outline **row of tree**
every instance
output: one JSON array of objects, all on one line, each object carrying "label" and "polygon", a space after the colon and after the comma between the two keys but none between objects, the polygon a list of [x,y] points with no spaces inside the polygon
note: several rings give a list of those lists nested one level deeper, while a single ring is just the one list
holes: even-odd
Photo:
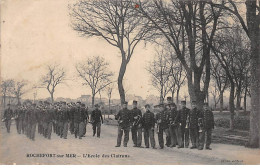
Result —
[{"label": "row of tree", "polygon": [[[260,90],[259,83],[260,70],[259,66],[260,26],[259,1],[255,0],[245,0],[243,5],[240,1],[230,0],[223,1],[176,0],[172,1],[160,0],[138,0],[134,1],[130,0],[79,0],[69,6],[72,26],[74,30],[87,37],[99,37],[103,39],[113,46],[117,47],[122,59],[121,65],[117,81],[121,102],[125,102],[125,93],[123,85],[123,78],[128,64],[137,45],[143,40],[150,42],[155,42],[162,39],[166,40],[169,44],[175,55],[182,65],[185,70],[187,79],[188,89],[191,101],[196,100],[200,109],[207,96],[210,83],[211,70],[212,54],[216,57],[227,76],[230,86],[230,101],[231,121],[234,115],[234,102],[235,83],[237,86],[237,92],[240,92],[241,82],[234,80],[234,73],[230,72],[229,62],[234,62],[231,58],[227,58],[233,54],[225,50],[228,45],[228,41],[231,38],[227,36],[225,44],[221,44],[222,39],[221,34],[227,34],[222,31],[230,31],[229,26],[233,21],[238,22],[248,37],[250,46],[249,51],[250,56],[251,102],[250,125],[250,139],[249,146],[259,147],[260,141],[259,117],[260,113],[259,100]],[[246,7],[245,18],[239,9]],[[166,89],[160,89],[162,100]],[[239,98],[240,96],[236,93]]]}]

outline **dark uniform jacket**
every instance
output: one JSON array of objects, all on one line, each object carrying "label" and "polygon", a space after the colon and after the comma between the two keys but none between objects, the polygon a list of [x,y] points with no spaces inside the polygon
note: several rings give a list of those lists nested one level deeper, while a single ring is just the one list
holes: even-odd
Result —
[{"label": "dark uniform jacket", "polygon": [[181,127],[185,127],[186,125],[187,118],[190,112],[190,109],[189,109],[185,107],[181,109],[178,111],[178,113],[177,120]]},{"label": "dark uniform jacket", "polygon": [[80,107],[76,107],[74,112],[74,116],[73,119],[74,117],[74,122],[79,123],[81,122],[81,108]]},{"label": "dark uniform jacket", "polygon": [[200,111],[196,108],[190,110],[189,119],[189,123],[190,123],[189,127],[192,128],[198,128],[198,118],[200,114]]},{"label": "dark uniform jacket", "polygon": [[202,118],[203,124],[203,128],[206,129],[214,129],[214,116],[212,111],[210,110],[202,110],[202,111],[199,116],[199,118]]},{"label": "dark uniform jacket", "polygon": [[131,118],[131,114],[130,110],[126,109],[121,109],[115,117],[115,119],[119,121],[119,126],[121,126],[123,128],[128,128],[130,126]]},{"label": "dark uniform jacket", "polygon": [[154,128],[156,120],[155,122],[155,118],[154,113],[153,113],[149,111],[148,111],[146,112],[145,112],[142,118],[142,124],[144,129],[149,129]]},{"label": "dark uniform jacket", "polygon": [[54,109],[48,109],[46,112],[45,122],[48,123],[52,122],[54,119]]},{"label": "dark uniform jacket", "polygon": [[159,128],[166,129],[168,128],[168,122],[169,124],[168,119],[168,115],[167,110],[164,110],[156,114],[156,118],[157,124],[161,127]]},{"label": "dark uniform jacket", "polygon": [[61,115],[62,119],[62,122],[66,122],[69,121],[69,116],[68,109],[67,108],[63,108],[61,109],[61,113],[62,117]]},{"label": "dark uniform jacket", "polygon": [[91,121],[96,124],[97,123],[101,122],[101,120],[103,124],[103,118],[100,110],[98,109],[96,109],[92,111],[91,116]]},{"label": "dark uniform jacket", "polygon": [[13,116],[13,110],[9,108],[5,110],[4,114],[4,118],[7,120],[11,120],[11,119]]},{"label": "dark uniform jacket", "polygon": [[29,108],[28,115],[28,119],[30,124],[36,124],[38,120],[37,115],[37,109],[35,108],[31,108],[30,110]]},{"label": "dark uniform jacket", "polygon": [[[131,111],[131,122],[135,124],[134,126],[139,126],[137,125],[141,124],[142,113],[140,109],[137,108],[133,108]],[[133,118],[137,116],[141,117],[137,119],[135,119]]]},{"label": "dark uniform jacket", "polygon": [[177,117],[178,111],[174,108],[175,109],[171,109],[168,111],[169,123],[170,124],[172,125],[170,126],[177,126]]}]

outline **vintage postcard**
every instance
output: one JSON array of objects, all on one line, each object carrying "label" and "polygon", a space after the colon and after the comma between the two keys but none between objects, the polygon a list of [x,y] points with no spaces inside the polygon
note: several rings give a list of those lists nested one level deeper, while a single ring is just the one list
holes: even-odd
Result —
[{"label": "vintage postcard", "polygon": [[260,58],[260,0],[105,0],[1,0],[1,89],[0,164],[5,165],[258,165],[260,156],[260,105],[259,94]]}]

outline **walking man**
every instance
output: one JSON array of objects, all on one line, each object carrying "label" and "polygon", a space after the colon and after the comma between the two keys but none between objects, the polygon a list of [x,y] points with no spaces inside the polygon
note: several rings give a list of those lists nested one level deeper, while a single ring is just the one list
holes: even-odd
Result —
[{"label": "walking man", "polygon": [[99,105],[97,104],[96,103],[95,108],[92,112],[91,115],[91,119],[93,131],[93,135],[94,137],[97,132],[97,137],[100,138],[101,128],[101,122],[103,125],[103,118],[100,110],[99,109]]},{"label": "walking man", "polygon": [[11,120],[13,116],[13,111],[10,107],[10,104],[7,104],[7,108],[4,113],[4,119],[6,128],[8,133],[10,133],[11,121]]}]

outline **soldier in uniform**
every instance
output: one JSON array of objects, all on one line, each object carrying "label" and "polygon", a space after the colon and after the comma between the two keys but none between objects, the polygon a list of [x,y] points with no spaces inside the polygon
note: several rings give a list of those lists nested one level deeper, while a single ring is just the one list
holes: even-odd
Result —
[{"label": "soldier in uniform", "polygon": [[167,134],[169,133],[168,128],[168,115],[166,110],[164,104],[160,104],[159,107],[159,113],[156,114],[156,118],[158,131],[158,139],[161,150],[162,148],[163,150],[164,146],[163,131],[164,133],[165,131],[166,137],[170,135]]},{"label": "soldier in uniform", "polygon": [[7,104],[7,108],[4,112],[4,117],[3,115],[4,119],[6,128],[8,133],[10,133],[11,121],[11,120],[13,116],[13,111],[10,107],[10,104]]},{"label": "soldier in uniform", "polygon": [[190,133],[190,137],[192,145],[190,148],[191,149],[199,148],[198,147],[199,137],[198,133],[199,135],[198,124],[198,119],[200,112],[197,108],[196,103],[196,101],[192,101],[192,108],[189,115],[189,119],[190,127],[189,125]]},{"label": "soldier in uniform", "polygon": [[35,135],[37,120],[37,116],[36,112],[37,114],[36,104],[34,103],[33,102],[32,106],[29,111],[29,123],[30,131],[29,138],[34,141],[35,139]]},{"label": "soldier in uniform", "polygon": [[103,119],[100,109],[99,111],[99,106],[97,103],[95,106],[95,109],[92,111],[90,120],[91,120],[93,131],[93,135],[94,137],[97,131],[97,137],[100,137],[101,127],[101,121],[103,125]]},{"label": "soldier in uniform", "polygon": [[131,118],[131,114],[130,110],[127,109],[127,106],[128,102],[124,102],[123,104],[123,108],[115,115],[115,119],[118,120],[119,125],[118,126],[118,130],[117,145],[114,147],[119,147],[121,146],[121,142],[123,133],[124,133],[124,143],[123,141],[124,147],[127,147],[127,144],[129,140],[129,134]]},{"label": "soldier in uniform", "polygon": [[79,124],[81,121],[81,102],[77,102],[77,107],[73,110],[75,110],[74,113],[73,117],[74,121],[74,133],[76,139],[79,135]]},{"label": "soldier in uniform", "polygon": [[88,108],[86,108],[85,104],[82,104],[82,108],[84,115],[85,118],[84,119],[83,136],[83,138],[86,134],[86,127],[88,123],[89,119]]},{"label": "soldier in uniform", "polygon": [[85,124],[86,120],[85,108],[83,108],[83,103],[81,103],[80,111],[79,126],[78,128],[79,132],[78,130],[79,139],[83,139],[82,138],[84,135],[84,133],[86,126]]},{"label": "soldier in uniform", "polygon": [[46,116],[46,123],[47,127],[46,134],[46,138],[51,139],[52,128],[53,124],[54,111],[53,104],[49,103],[47,107]]},{"label": "soldier in uniform", "polygon": [[181,104],[182,108],[178,111],[177,118],[179,124],[178,129],[178,148],[184,148],[184,144],[186,149],[187,148],[189,147],[189,126],[187,121],[190,110],[186,106],[186,101],[181,101]]},{"label": "soldier in uniform", "polygon": [[168,113],[169,119],[169,131],[171,143],[170,142],[170,147],[176,147],[177,143],[178,128],[177,121],[177,107],[175,103],[171,103],[167,106],[169,106],[169,115]]},{"label": "soldier in uniform", "polygon": [[132,134],[132,138],[134,145],[134,147],[141,147],[142,139],[142,126],[141,124],[142,114],[141,110],[137,108],[137,101],[134,100],[133,103],[133,109],[131,111],[131,118],[133,125],[132,123],[132,128],[131,130]]},{"label": "soldier in uniform", "polygon": [[[208,104],[209,103],[204,103],[203,110],[200,114],[199,116],[199,120],[202,120],[203,126],[202,132],[200,133],[199,134],[199,148],[197,149],[202,150],[204,147],[205,142],[206,144],[206,149],[209,150],[213,150],[210,147],[212,135],[212,129],[214,129],[214,117],[213,112],[209,109]],[[206,135],[206,140],[205,137],[205,133]]]},{"label": "soldier in uniform", "polygon": [[62,130],[62,132],[61,138],[67,139],[68,130],[69,116],[67,107],[66,102],[62,102],[61,113]]},{"label": "soldier in uniform", "polygon": [[143,116],[142,119],[142,124],[144,131],[144,136],[145,144],[146,148],[149,148],[149,140],[150,138],[151,147],[156,150],[155,143],[154,133],[155,121],[156,123],[154,113],[153,114],[150,110],[150,106],[151,105],[147,104],[145,106],[146,111]]},{"label": "soldier in uniform", "polygon": [[69,110],[69,118],[70,122],[69,125],[69,129],[71,134],[74,134],[74,115],[75,107],[74,103],[71,103],[71,104],[68,110]]},{"label": "soldier in uniform", "polygon": [[[168,116],[171,112],[171,108],[170,104],[174,104],[173,103],[172,97],[167,97],[167,105],[166,103],[165,108],[166,109]],[[164,144],[168,147],[172,146],[171,145],[171,138],[170,129],[170,125],[168,130],[167,128],[167,132],[168,131],[166,135],[167,135],[166,138],[166,144]],[[167,118],[167,121],[169,125],[170,120],[169,122],[169,118]]]}]

